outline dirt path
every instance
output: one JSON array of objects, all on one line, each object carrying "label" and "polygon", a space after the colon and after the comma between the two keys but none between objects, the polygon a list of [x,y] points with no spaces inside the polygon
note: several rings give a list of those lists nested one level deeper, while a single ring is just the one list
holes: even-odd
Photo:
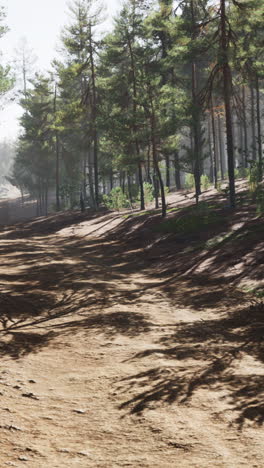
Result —
[{"label": "dirt path", "polygon": [[151,259],[147,262],[141,246],[134,244],[123,246],[113,237],[103,238],[102,233],[107,228],[108,233],[122,223],[124,218],[107,216],[79,222],[74,226],[49,224],[49,233],[42,235],[33,224],[23,229],[13,228],[4,232],[1,239],[0,298],[2,328],[0,345],[1,365],[0,375],[1,421],[0,466],[65,468],[80,467],[183,467],[212,468],[264,467],[264,452],[263,431],[264,407],[261,398],[264,380],[263,355],[249,352],[248,344],[241,343],[229,325],[228,318],[221,308],[185,306],[186,298],[193,293],[186,281],[176,279],[169,291],[164,287],[164,280],[155,269],[150,271]]}]

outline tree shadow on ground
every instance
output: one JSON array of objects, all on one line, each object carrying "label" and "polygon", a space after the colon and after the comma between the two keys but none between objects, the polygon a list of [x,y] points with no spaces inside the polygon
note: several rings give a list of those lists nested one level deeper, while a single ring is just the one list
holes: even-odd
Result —
[{"label": "tree shadow on ground", "polygon": [[[238,312],[232,309],[249,299],[245,293],[234,290],[234,285],[247,276],[255,280],[261,276],[263,236],[259,225],[263,226],[263,220],[253,218],[246,209],[239,212],[201,232],[188,234],[177,233],[162,235],[153,228],[161,221],[158,215],[131,217],[98,239],[74,237],[51,236],[62,228],[73,226],[88,219],[90,215],[68,214],[60,218],[40,219],[21,228],[17,225],[1,236],[5,243],[1,248],[1,259],[6,269],[0,272],[0,300],[3,341],[0,345],[0,355],[16,359],[49,345],[54,338],[60,334],[101,332],[110,339],[121,334],[132,338],[147,333],[156,325],[144,313],[112,310],[116,306],[134,306],[145,292],[152,294],[149,300],[153,306],[155,293],[161,293],[166,300],[176,307],[193,309],[197,314],[207,307],[219,314],[215,319],[167,327],[174,332],[166,333],[166,324],[156,348],[137,355],[133,359],[167,359],[172,361],[169,366],[156,366],[143,373],[129,378],[122,383],[125,394],[130,387],[136,393],[133,398],[123,403],[122,407],[137,413],[153,405],[177,402],[184,405],[203,385],[207,390],[224,389],[231,403],[238,424],[242,427],[245,421],[250,419],[259,424],[263,423],[262,375],[240,375],[239,370],[239,360],[246,357],[263,362],[263,347],[261,339],[263,328],[263,312],[255,306],[251,309],[242,309]],[[144,274],[147,283],[130,285],[134,274]],[[28,332],[29,327],[40,326],[43,333],[41,337]],[[244,225],[231,232],[232,223],[240,222],[244,215]],[[91,218],[97,222],[104,219],[108,223],[110,219],[99,214]],[[183,210],[171,216],[188,216],[188,208]],[[224,317],[219,315],[222,310],[229,313]],[[248,258],[236,269],[242,258]]]},{"label": "tree shadow on ground", "polygon": [[[246,309],[236,311],[227,316],[213,320],[199,320],[195,322],[176,325],[174,332],[163,336],[160,340],[156,348],[147,349],[136,355],[132,359],[146,359],[151,357],[151,362],[156,359],[168,359],[168,365],[151,368],[147,371],[127,378],[122,381],[119,390],[124,394],[133,391],[134,396],[120,405],[120,409],[128,409],[132,413],[140,413],[145,410],[163,404],[187,404],[199,389],[223,392],[237,423],[241,429],[246,421],[250,420],[258,425],[262,425],[264,421],[264,379],[262,363],[264,362],[264,303],[259,302]],[[247,365],[248,373],[240,374],[240,365],[243,359],[250,360]],[[172,367],[172,359],[175,364]]]},{"label": "tree shadow on ground", "polygon": [[134,337],[144,333],[148,333],[153,325],[143,314],[137,312],[120,311],[116,312],[103,312],[98,314],[94,314],[82,319],[70,321],[63,324],[55,325],[55,329],[57,328],[62,331],[68,330],[68,334],[81,329],[90,331],[93,330],[102,333],[109,338],[114,337],[119,334],[130,337]]},{"label": "tree shadow on ground", "polygon": [[51,331],[47,333],[43,334],[35,333],[29,333],[24,331],[22,332],[9,332],[8,337],[10,341],[4,342],[0,342],[0,358],[7,356],[9,356],[13,359],[19,359],[29,354],[39,352],[43,348],[47,346],[56,336],[55,332]]},{"label": "tree shadow on ground", "polygon": [[35,237],[41,237],[54,234],[63,229],[75,226],[85,221],[94,220],[100,222],[101,218],[107,213],[107,209],[100,209],[100,211],[96,212],[89,210],[83,213],[82,212],[74,211],[63,212],[49,215],[50,216],[35,218],[34,220],[21,223],[21,222],[14,224],[12,227],[8,226],[2,230],[1,239],[25,239]]}]

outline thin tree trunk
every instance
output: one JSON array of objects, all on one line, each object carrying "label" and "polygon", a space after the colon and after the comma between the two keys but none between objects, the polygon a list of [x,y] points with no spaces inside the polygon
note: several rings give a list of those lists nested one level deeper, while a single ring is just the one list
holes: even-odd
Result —
[{"label": "thin tree trunk", "polygon": [[95,196],[94,189],[94,184],[93,169],[93,165],[91,159],[92,158],[91,151],[89,151],[88,156],[88,157],[89,177],[89,186],[90,198],[92,203],[92,207],[95,208],[96,206]]},{"label": "thin tree trunk", "polygon": [[242,96],[243,116],[243,125],[244,145],[244,167],[247,168],[248,166],[248,135],[247,122],[246,103],[246,89],[245,85],[243,85],[242,90]]},{"label": "thin tree trunk", "polygon": [[174,154],[174,159],[175,177],[175,182],[176,188],[177,190],[181,190],[182,187],[181,186],[180,169],[179,166],[179,153],[177,149]]},{"label": "thin tree trunk", "polygon": [[[192,123],[193,129],[194,151],[194,169],[195,189],[196,205],[199,201],[199,197],[201,193],[200,179],[201,159],[201,144],[200,113],[200,108],[198,104],[197,93],[198,95],[197,70],[197,65],[194,60],[192,63]],[[192,39],[195,41],[197,33],[194,8],[194,4],[193,0],[191,0],[191,13],[192,19],[193,35]]]},{"label": "thin tree trunk", "polygon": [[166,169],[166,185],[169,189],[170,187],[170,158],[168,154],[165,155]]},{"label": "thin tree trunk", "polygon": [[92,86],[92,95],[93,99],[92,106],[93,134],[93,150],[94,162],[93,160],[94,166],[94,189],[95,209],[98,209],[99,203],[99,187],[98,164],[98,145],[97,122],[97,97],[96,86],[95,69],[93,49],[92,39],[91,24],[90,26],[90,36],[89,38],[90,42],[89,46],[90,52],[91,80]]},{"label": "thin tree trunk", "polygon": [[257,158],[256,155],[256,135],[255,116],[255,100],[253,83],[252,82],[250,86],[251,100],[251,123],[252,149],[252,153],[253,159],[255,162]]},{"label": "thin tree trunk", "polygon": [[110,179],[109,177],[110,183],[110,192],[113,188],[113,170],[111,167],[110,174]]},{"label": "thin tree trunk", "polygon": [[[60,162],[59,158],[60,154],[59,147],[59,135],[57,129],[55,131],[55,138],[56,158],[56,173],[55,178],[56,182],[56,211],[60,211]],[[54,101],[54,116],[56,116],[57,108],[57,84],[55,84]]]},{"label": "thin tree trunk", "polygon": [[212,147],[212,143],[211,130],[211,126],[210,117],[209,115],[208,124],[208,145],[209,149],[210,167],[210,180],[213,184],[214,180],[214,165]]},{"label": "thin tree trunk", "polygon": [[222,67],[223,75],[224,95],[224,99],[226,119],[227,147],[228,163],[229,185],[229,195],[230,207],[234,209],[236,205],[235,188],[234,165],[234,158],[233,137],[232,122],[231,103],[232,77],[228,59],[228,53],[229,47],[228,40],[228,34],[226,28],[227,17],[226,16],[226,7],[225,0],[221,0],[220,14],[221,16],[221,37]]},{"label": "thin tree trunk", "polygon": [[211,99],[211,117],[212,125],[213,145],[213,162],[214,182],[214,187],[217,188],[218,179],[217,172],[217,149],[216,134],[215,121],[215,117],[213,103],[213,99]]},{"label": "thin tree trunk", "polygon": [[258,143],[258,178],[259,182],[261,182],[263,177],[263,173],[262,152],[262,147],[261,126],[261,122],[260,101],[259,79],[259,78],[257,74],[256,75],[256,102],[257,122],[257,131],[258,139],[257,137]]},{"label": "thin tree trunk", "polygon": [[164,186],[159,166],[156,142],[156,118],[155,111],[151,95],[150,97],[151,115],[151,139],[152,145],[153,163],[157,177],[159,182],[161,195],[162,207],[162,217],[166,217],[166,202],[165,195]]},{"label": "thin tree trunk", "polygon": [[156,174],[156,170],[154,166],[153,184],[154,188],[155,207],[157,210],[159,207],[159,182]]},{"label": "thin tree trunk", "polygon": [[128,195],[131,208],[132,210],[133,208],[133,199],[132,195],[131,182],[131,177],[128,173],[127,177],[128,189]]},{"label": "thin tree trunk", "polygon": [[137,113],[137,90],[136,75],[134,55],[131,40],[128,35],[128,44],[130,53],[131,69],[132,73],[133,89],[133,131],[135,143],[135,147],[138,161],[138,171],[140,191],[140,198],[141,210],[145,210],[144,190],[142,170],[141,162],[140,157],[140,149],[138,140],[137,135],[137,127],[136,123]]},{"label": "thin tree trunk", "polygon": [[218,131],[219,149],[219,158],[220,164],[221,180],[224,180],[224,164],[225,154],[223,142],[223,137],[222,133],[221,120],[220,114],[218,114],[218,119],[217,117],[218,123]]}]

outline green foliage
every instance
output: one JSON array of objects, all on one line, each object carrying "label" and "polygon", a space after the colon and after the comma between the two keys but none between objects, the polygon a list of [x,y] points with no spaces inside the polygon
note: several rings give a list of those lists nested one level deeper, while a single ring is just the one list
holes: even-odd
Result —
[{"label": "green foliage", "polygon": [[242,178],[243,179],[248,177],[249,172],[247,168],[243,167],[239,167],[238,170],[238,178]]},{"label": "green foliage", "polygon": [[153,187],[152,184],[148,183],[149,182],[144,182],[144,193],[145,203],[151,203],[154,199]]},{"label": "green foliage", "polygon": [[195,185],[195,181],[194,176],[193,174],[187,173],[185,177],[185,187],[187,190],[191,190],[194,189]]},{"label": "green foliage", "polygon": [[234,175],[235,179],[241,178],[240,177],[240,173],[239,169],[235,168],[237,169],[234,169]]},{"label": "green foliage", "polygon": [[256,190],[256,214],[260,216],[264,214],[264,189],[262,185],[259,185],[257,189]]},{"label": "green foliage", "polygon": [[216,189],[219,194],[222,193],[222,185],[221,181],[218,181],[216,187]]},{"label": "green foliage", "polygon": [[193,207],[186,212],[181,216],[168,220],[162,223],[155,227],[155,231],[166,233],[177,233],[186,235],[188,234],[195,233],[206,230],[209,226],[217,223],[221,221],[221,216],[214,210],[210,209],[207,203],[202,203],[197,207]]},{"label": "green foliage", "polygon": [[256,164],[252,164],[249,170],[248,180],[249,184],[249,189],[251,194],[255,194],[258,186],[259,174],[258,165]]},{"label": "green foliage", "polygon": [[121,187],[116,187],[111,190],[111,191],[109,195],[104,195],[103,197],[103,201],[105,205],[107,208],[112,210],[119,211],[126,208],[129,208],[129,202]]},{"label": "green foliage", "polygon": [[210,180],[208,176],[203,174],[201,177],[201,186],[204,191],[208,190],[210,186],[211,185]]}]

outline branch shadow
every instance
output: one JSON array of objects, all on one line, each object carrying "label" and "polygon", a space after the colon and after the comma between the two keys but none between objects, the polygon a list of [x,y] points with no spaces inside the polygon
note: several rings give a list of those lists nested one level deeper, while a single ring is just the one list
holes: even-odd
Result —
[{"label": "branch shadow", "polygon": [[[139,414],[145,410],[165,404],[187,404],[199,389],[205,389],[209,391],[224,391],[226,399],[232,408],[234,422],[242,429],[245,423],[250,421],[259,426],[264,423],[264,375],[260,371],[261,364],[264,360],[264,302],[259,302],[248,308],[234,312],[227,316],[213,320],[199,321],[175,326],[175,331],[162,337],[159,342],[159,347],[148,349],[134,356],[133,360],[146,359],[150,357],[150,363],[160,358],[169,360],[167,365],[152,368],[142,373],[128,377],[120,382],[119,390],[123,395],[133,391],[134,396],[120,405],[120,409],[127,410],[133,414]],[[241,374],[240,369],[241,360],[250,358],[251,367],[248,364],[248,374]]]}]

